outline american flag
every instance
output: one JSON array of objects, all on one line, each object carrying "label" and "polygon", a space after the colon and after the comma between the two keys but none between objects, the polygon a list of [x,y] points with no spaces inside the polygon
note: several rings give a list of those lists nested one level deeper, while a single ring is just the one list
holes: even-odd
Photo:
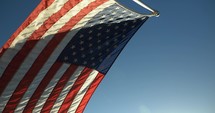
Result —
[{"label": "american flag", "polygon": [[0,111],[4,113],[15,112],[22,112],[26,113],[31,112],[59,112],[82,113],[86,106],[91,96],[122,50],[134,34],[141,26],[146,21],[148,17],[139,14],[127,9],[115,1],[113,0],[42,0],[41,2],[17,30],[9,39],[1,49],[0,54]]}]

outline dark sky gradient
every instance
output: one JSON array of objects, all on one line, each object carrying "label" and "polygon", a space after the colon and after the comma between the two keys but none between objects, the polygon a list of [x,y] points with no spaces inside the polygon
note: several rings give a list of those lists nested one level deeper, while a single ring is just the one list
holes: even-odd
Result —
[{"label": "dark sky gradient", "polygon": [[[136,34],[123,51],[92,97],[84,113],[215,113],[215,20],[215,6],[215,0],[163,0],[159,1],[151,0],[146,0],[143,2],[160,11],[161,15],[159,18],[154,17],[149,19]],[[0,46],[2,46],[6,41],[21,24],[40,1],[41,0],[24,0],[20,1],[14,0],[2,0],[0,6]],[[143,9],[135,4],[130,0],[119,0],[125,5],[139,12],[148,13]]]}]

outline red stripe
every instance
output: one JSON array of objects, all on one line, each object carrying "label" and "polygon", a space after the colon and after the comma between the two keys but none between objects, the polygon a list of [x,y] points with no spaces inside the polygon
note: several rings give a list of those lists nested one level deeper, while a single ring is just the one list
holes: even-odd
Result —
[{"label": "red stripe", "polygon": [[[16,72],[19,68],[22,63],[28,55],[30,52],[32,50],[39,40],[51,26],[55,23],[64,15],[72,8],[75,7],[73,6],[77,4],[82,0],[76,1],[71,0],[64,4],[64,5],[58,12],[54,14],[46,20],[42,26],[32,34],[24,45],[23,47],[16,55],[9,64],[5,70],[0,80],[0,83],[2,83],[0,87],[0,96],[10,81],[13,77]],[[61,38],[59,39],[55,39],[57,40],[61,40]],[[65,34],[67,33],[63,33],[63,35]],[[17,65],[14,65],[15,64]]]},{"label": "red stripe", "polygon": [[93,70],[88,68],[85,68],[84,70],[78,78],[70,90],[61,106],[59,111],[57,112],[61,113],[65,113],[68,112],[69,108],[78,92],[82,86],[85,82],[87,78],[88,78],[90,74]]},{"label": "red stripe", "polygon": [[50,111],[58,97],[66,84],[73,74],[77,68],[77,66],[73,65],[71,65],[60,79],[56,85],[48,98],[45,103],[41,111],[42,112],[48,112],[46,113],[50,112]]},{"label": "red stripe", "polygon": [[[59,113],[66,112],[69,110],[70,106],[72,103],[75,97],[83,84],[87,78],[89,76],[86,74],[82,75],[81,73],[80,79],[79,77],[76,83],[75,83],[65,99],[61,107],[60,108]],[[81,15],[84,15],[89,14],[87,13],[93,10],[100,5],[108,1],[109,0],[97,0],[91,3],[90,4],[89,6],[83,9],[84,10],[86,10],[86,12],[82,11],[85,13]],[[92,7],[93,6],[95,7]]]},{"label": "red stripe", "polygon": [[[56,34],[52,39],[46,46],[45,48],[34,62],[34,63],[28,71],[17,87],[7,104],[5,108],[13,110],[15,110],[15,109],[22,97],[25,93],[33,80],[39,71],[45,63],[51,54],[67,33],[65,32],[64,32],[60,34]],[[3,91],[17,70],[19,66],[15,66],[16,68],[17,69],[12,68],[13,70],[13,72],[12,73],[9,69],[14,65],[12,64],[20,65],[24,59],[33,48],[36,44],[39,41],[36,41],[31,44],[26,43],[25,45],[28,47],[22,49],[9,65],[12,65],[8,67],[7,66],[7,71],[2,75],[6,75],[7,73],[7,76],[2,76],[2,79],[1,77],[0,81],[6,80],[5,81],[2,85],[0,91],[4,92]],[[54,17],[53,15],[47,20],[50,20],[45,22],[47,23],[45,24],[52,23],[51,21],[53,21],[51,18],[57,18],[55,21],[57,21],[57,19],[60,19],[61,16],[58,15],[63,15],[70,9],[76,4],[78,3],[78,1],[74,1],[72,5],[70,2],[67,2],[64,6],[64,8],[59,11]],[[67,31],[73,27],[75,25],[71,26],[66,26],[66,25],[58,32],[61,32],[67,29]],[[43,29],[44,28],[48,29],[52,25],[44,25]],[[41,38],[35,34],[31,36],[31,39],[33,39],[36,37]],[[42,36],[45,32],[40,35]],[[23,55],[24,53],[24,57]]]},{"label": "red stripe", "polygon": [[14,33],[4,45],[1,49],[0,47],[0,57],[2,56],[7,49],[7,47],[8,49],[14,40],[20,33],[22,31],[34,21],[40,13],[41,12],[48,7],[55,1],[53,0],[42,0],[36,8],[32,12],[22,24]]},{"label": "red stripe", "polygon": [[[9,101],[4,110],[6,111],[10,109],[11,110],[15,110],[16,107],[24,94],[27,90],[29,86],[33,80],[34,78],[37,74],[42,66],[49,56],[49,52],[48,55],[43,56],[44,54],[40,54],[38,58],[30,69],[27,73],[25,77],[22,80],[18,86],[16,90],[11,97]],[[80,13],[70,20],[69,25],[65,25],[60,31],[62,31],[69,30],[65,28],[71,27],[71,28],[80,20],[91,11],[96,7],[94,6],[97,5],[97,6],[99,5],[105,2],[106,1],[103,1],[99,2],[93,2],[93,3],[91,7],[88,6],[88,7],[81,10],[81,13]],[[59,41],[52,41],[52,39],[48,45],[52,45],[52,46],[56,44],[57,46],[57,42],[61,42]],[[58,34],[54,36],[56,37],[64,37],[68,31],[62,34]],[[42,53],[46,50],[45,55],[46,53],[47,55],[47,51],[51,51],[47,48],[43,50]],[[35,63],[39,61],[42,61],[42,63],[37,64]],[[39,37],[37,36],[32,36],[32,39]],[[30,53],[30,51],[33,47],[34,46],[29,46],[32,48],[28,49]],[[59,38],[52,38],[57,40]],[[74,19],[76,20],[74,23]],[[97,3],[99,3],[100,4],[95,4]],[[42,59],[42,60],[39,59],[43,58]],[[50,26],[45,26],[48,27]],[[40,34],[41,35],[44,33]],[[93,5],[94,7],[92,7]],[[46,47],[48,47],[47,45]],[[22,53],[21,51],[20,53]],[[27,57],[27,54],[26,55]]]},{"label": "red stripe", "polygon": [[100,73],[99,73],[95,79],[90,86],[88,90],[82,100],[77,109],[75,113],[83,113],[84,110],[91,97],[98,86],[104,77],[104,75]]},{"label": "red stripe", "polygon": [[60,63],[56,62],[50,69],[39,85],[31,97],[24,109],[23,113],[28,113],[32,112],[38,101],[41,96],[48,85],[58,70],[62,65],[62,63]]}]

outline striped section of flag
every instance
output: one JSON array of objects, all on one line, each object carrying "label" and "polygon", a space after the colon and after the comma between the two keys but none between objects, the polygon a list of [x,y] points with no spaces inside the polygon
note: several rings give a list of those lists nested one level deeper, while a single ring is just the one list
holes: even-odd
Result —
[{"label": "striped section of flag", "polygon": [[0,55],[0,111],[7,113],[8,112],[61,112],[82,113],[94,91],[110,68],[117,57],[129,40],[138,29],[147,19],[146,17],[126,9],[113,0],[43,0],[38,6],[20,27],[11,37],[5,45],[1,48]]}]

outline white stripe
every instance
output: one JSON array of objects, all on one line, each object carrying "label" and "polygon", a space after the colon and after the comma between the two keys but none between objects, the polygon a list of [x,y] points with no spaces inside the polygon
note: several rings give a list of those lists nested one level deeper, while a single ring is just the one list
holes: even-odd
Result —
[{"label": "white stripe", "polygon": [[[26,93],[23,99],[26,97],[28,97],[32,95],[34,91],[32,90],[36,88],[34,87],[37,87],[37,81],[42,81],[40,80],[44,77],[40,75],[45,75],[42,73],[45,73],[46,69],[51,67],[53,61],[54,62],[57,58],[58,57],[58,53],[60,53],[63,49],[66,44],[67,46],[67,44],[71,38],[72,37],[76,34],[78,30],[77,30],[78,29],[85,25],[90,18],[88,17],[92,17],[94,16],[104,8],[108,7],[109,6],[113,4],[109,2],[97,8],[97,10],[94,10],[90,13],[76,25],[72,30],[67,36],[62,42],[56,49],[51,56],[44,66],[46,68],[42,68],[38,75],[35,79],[32,84],[29,88],[29,89],[33,91]],[[46,44],[42,44],[38,43],[38,48],[41,47],[43,47],[41,46]],[[67,13],[70,14],[71,14],[72,11],[71,11],[69,12]],[[59,25],[60,22],[59,22],[57,23],[55,24],[58,25]],[[62,18],[62,20],[65,20],[65,18]],[[54,34],[52,30],[54,29],[51,29],[52,33],[51,34],[53,33]],[[76,29],[76,30],[73,30],[74,29]],[[68,17],[67,15],[66,17]],[[23,101],[25,101],[24,99]]]},{"label": "white stripe", "polygon": [[[68,12],[58,21],[41,37],[41,39],[45,39],[39,41],[30,53],[28,57],[26,58],[22,64],[19,69],[14,76],[7,86],[5,90],[2,94],[2,98],[0,98],[0,100],[3,104],[3,106],[0,106],[0,109],[3,108],[11,96],[13,92],[17,86],[29,69],[43,49],[52,38],[54,36],[51,34],[56,34],[59,30],[62,27],[69,21],[71,17],[75,16],[81,9],[87,6],[90,2],[94,1],[96,0],[87,0],[89,1],[84,0],[78,4]],[[50,60],[51,63],[47,63],[49,64],[45,66],[47,68],[42,68],[42,69],[39,73],[35,80],[31,85],[30,88],[30,90],[35,90],[36,85],[43,77],[47,72],[49,68],[47,67],[51,67],[53,63],[57,58],[60,52],[58,50],[58,52],[54,54],[54,59],[50,58],[51,62]],[[30,92],[27,92],[23,98],[26,99],[25,97],[28,97],[32,95],[34,91]],[[67,38],[67,42],[69,41]],[[61,46],[61,50],[63,50],[62,48]],[[27,100],[22,100],[25,101]]]},{"label": "white stripe", "polygon": [[[91,2],[96,1],[94,0],[89,0],[87,1],[85,0],[81,2],[68,12],[58,21],[40,38],[44,40],[40,40],[29,54],[30,55],[26,58],[21,67],[23,67],[30,68],[33,63],[41,52],[45,47],[49,41],[53,38],[54,35],[51,34],[57,34],[57,33],[60,29],[61,28],[74,16],[78,13]],[[48,71],[48,70],[52,65],[55,61],[60,52],[54,54],[54,57],[49,58],[48,62],[43,67],[38,74],[32,83],[29,88],[30,91],[26,92],[22,100],[20,101],[26,101],[25,99],[33,94],[36,88],[39,84],[42,79]],[[21,106],[18,105],[18,107],[24,107],[24,105],[28,103],[26,103]],[[12,79],[10,83],[14,83],[14,81]],[[18,77],[21,78],[23,77]],[[26,70],[28,70],[27,68]],[[17,76],[16,74],[15,76]]]},{"label": "white stripe", "polygon": [[10,62],[17,53],[23,46],[26,41],[32,34],[36,30],[43,25],[44,20],[45,21],[52,15],[61,9],[62,7],[68,0],[55,0],[49,7],[42,11],[34,21],[23,30],[20,33],[15,39],[10,46],[1,57],[0,60],[1,67],[0,68],[0,77],[1,77],[4,71]]},{"label": "white stripe", "polygon": [[[88,21],[97,14],[103,10],[103,9],[112,5],[116,2],[113,1],[111,0],[101,5],[94,10],[92,11],[88,14],[77,24],[75,25],[77,26],[73,26],[75,27],[71,29],[71,30],[59,45],[58,44],[59,48],[58,46],[57,49],[53,52],[53,56],[54,55],[62,51],[70,40],[71,40],[71,36],[72,37],[78,32],[78,28],[79,29],[83,26],[85,26]],[[55,107],[58,105],[54,105],[54,110],[51,111],[55,111],[59,109],[60,108]]]},{"label": "white stripe", "polygon": [[71,65],[65,64],[63,64],[56,74],[50,82],[46,88],[42,95],[38,101],[38,102],[35,107],[33,113],[40,112],[40,111],[42,108],[45,102],[51,93],[57,83],[61,77],[69,67]]},{"label": "white stripe", "polygon": [[[55,81],[58,81],[60,78],[65,72],[70,65],[66,64],[65,64],[63,65],[62,65],[53,78],[55,78],[51,81],[50,82],[50,83],[47,87],[46,93],[51,92],[50,89],[54,87],[57,82]],[[24,108],[25,107],[27,103],[30,98],[30,95],[29,97],[25,96],[26,97],[22,98],[22,100],[19,104],[15,111],[16,112],[23,112]],[[25,93],[31,92],[33,92],[29,90],[28,92]],[[51,84],[53,85],[50,85]]]},{"label": "white stripe", "polygon": [[99,72],[95,70],[93,71],[92,71],[87,79],[77,94],[74,99],[74,100],[71,105],[68,111],[68,113],[75,113],[84,96],[89,88],[89,87],[92,83],[98,74]]},{"label": "white stripe", "polygon": [[[62,65],[60,69],[57,71],[56,75],[55,75],[53,80],[56,80],[54,81],[49,82],[53,84],[50,86],[51,85],[48,86],[49,88],[53,86],[52,85],[54,86],[57,80],[59,80],[59,79],[69,66],[68,64],[63,64],[65,65]],[[1,106],[1,107],[0,111],[3,111],[5,104],[4,103],[6,102],[0,101],[1,103],[0,102]],[[22,111],[23,109],[23,107],[15,109],[18,111]],[[23,102],[25,101],[22,102],[20,103],[27,104]],[[27,97],[28,100],[30,97]],[[9,98],[11,96],[10,94]],[[6,101],[5,99],[4,101]]]},{"label": "white stripe", "polygon": [[65,86],[57,99],[51,111],[51,113],[56,113],[60,108],[60,107],[62,104],[68,93],[74,84],[77,79],[80,75],[81,73],[84,69],[84,67],[78,67],[78,68],[75,72],[71,77],[70,79]]},{"label": "white stripe", "polygon": [[[71,38],[76,34],[78,30],[77,29],[81,29],[80,28],[83,26],[94,16],[105,8],[109,6],[114,4],[115,2],[111,0],[112,1],[107,2],[99,7],[95,10],[94,10],[90,13],[84,18],[74,27],[71,32],[70,31],[67,35],[58,46],[54,52],[53,52],[51,56],[47,62],[44,66],[45,68],[46,66],[48,70],[48,67],[47,66],[51,67],[52,63],[57,59],[58,55],[65,47]],[[8,100],[8,98],[12,95],[9,95],[13,93],[7,93],[7,95],[3,96],[6,98],[3,100]],[[44,71],[45,70],[41,70],[40,73]],[[5,104],[7,103],[5,102],[4,102]],[[74,29],[76,29],[76,30],[73,30]],[[22,69],[25,70],[27,69]],[[40,75],[39,73],[38,75]],[[17,86],[16,84],[15,86]]]}]

